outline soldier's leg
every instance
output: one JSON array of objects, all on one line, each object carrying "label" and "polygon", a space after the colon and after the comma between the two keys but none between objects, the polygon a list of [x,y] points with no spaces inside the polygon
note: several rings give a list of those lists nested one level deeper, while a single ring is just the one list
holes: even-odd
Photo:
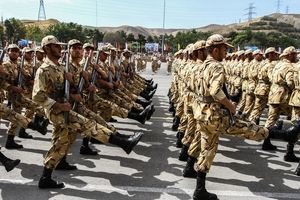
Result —
[{"label": "soldier's leg", "polygon": [[267,105],[268,98],[266,96],[262,96],[256,95],[254,106],[249,117],[249,121],[255,122],[256,123],[259,119],[259,118],[261,115],[264,109]]},{"label": "soldier's leg", "polygon": [[218,144],[219,138],[220,133],[219,126],[221,122],[215,121],[213,122],[209,122],[204,125],[206,126],[201,126],[201,130],[204,132],[201,132],[201,143],[200,148],[201,148],[197,163],[196,162],[195,168],[197,172],[197,181],[196,188],[194,192],[193,197],[194,200],[207,199],[211,199],[216,200],[218,199],[216,195],[212,193],[207,192],[205,184],[206,180],[206,175],[209,171],[217,151]]},{"label": "soldier's leg", "polygon": [[[298,133],[298,137],[293,137],[290,139],[288,141],[286,153],[284,156],[284,160],[288,162],[299,162],[299,158],[294,154],[294,147],[299,138],[299,131]],[[292,116],[291,120],[293,123],[294,127],[291,128],[293,129],[296,125],[297,127],[297,123],[300,121],[300,107],[293,107],[292,110]],[[287,132],[289,133],[291,132],[290,127]]]},{"label": "soldier's leg", "polygon": [[189,142],[190,143],[188,151],[188,159],[185,167],[183,171],[183,175],[184,177],[188,177],[195,178],[197,175],[197,173],[194,168],[194,164],[195,164],[200,153],[201,147],[201,133],[200,126],[197,125],[197,121],[195,124],[195,128],[194,132],[193,137],[189,137],[187,142]]},{"label": "soldier's leg", "polygon": [[[18,144],[14,141],[15,136],[18,129],[18,123],[14,121],[11,121],[7,132],[8,134],[5,147],[8,149],[16,149],[23,148],[23,146]],[[22,106],[15,102],[13,103],[12,104],[12,110],[13,110],[17,113],[21,114],[22,108]]]},{"label": "soldier's leg", "polygon": [[[279,118],[280,114],[280,105],[278,104],[270,104],[269,107],[268,117],[264,126],[266,128],[269,130],[271,130],[276,123]],[[278,148],[272,144],[271,143],[271,135],[269,135],[264,141],[262,147],[263,150],[275,150]]]},{"label": "soldier's leg", "polygon": [[2,153],[0,151],[0,161],[5,168],[7,172],[8,172],[15,168],[20,162],[20,160],[19,159],[13,160],[7,157]]},{"label": "soldier's leg", "polygon": [[252,92],[251,94],[247,94],[246,96],[245,107],[243,111],[243,118],[248,118],[253,107],[254,106],[255,96]]},{"label": "soldier's leg", "polygon": [[245,107],[246,97],[246,92],[243,91],[241,100],[240,101],[237,106],[237,111],[239,114],[243,114],[242,113]]},{"label": "soldier's leg", "polygon": [[[180,123],[178,128],[178,132],[185,132],[187,127],[188,122],[188,118],[186,114],[182,114],[184,115],[180,118]],[[179,160],[182,161],[187,161],[188,157],[188,149],[189,147],[185,145],[183,145],[179,155]]]}]

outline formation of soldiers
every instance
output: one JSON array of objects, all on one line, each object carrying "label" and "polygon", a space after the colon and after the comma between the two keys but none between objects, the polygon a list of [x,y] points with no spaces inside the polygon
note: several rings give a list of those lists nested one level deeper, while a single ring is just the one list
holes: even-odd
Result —
[{"label": "formation of soldiers", "polygon": [[[0,110],[1,118],[10,121],[10,125],[7,131],[7,138],[5,146],[8,149],[20,149],[24,147],[20,144],[16,143],[14,139],[17,134],[21,138],[29,139],[34,138],[27,133],[26,129],[33,129],[44,135],[47,133],[47,127],[50,122],[53,126],[51,147],[44,157],[44,169],[38,184],[39,188],[63,188],[64,184],[51,179],[53,170],[77,170],[76,166],[68,163],[66,158],[70,147],[75,141],[77,134],[81,134],[83,138],[79,154],[97,155],[97,152],[90,147],[89,142],[109,143],[121,148],[129,155],[144,133],[138,132],[128,135],[121,134],[110,122],[114,121],[113,116],[133,119],[143,124],[150,119],[155,109],[151,99],[156,91],[157,84],[154,85],[153,80],[148,80],[135,73],[135,64],[131,58],[132,54],[127,48],[122,52],[110,44],[97,48],[88,43],[83,44],[78,40],[74,39],[65,44],[59,42],[55,36],[50,35],[43,38],[41,42],[41,47],[34,49],[26,47],[21,50],[17,45],[11,44],[1,53],[0,71],[1,97]],[[11,160],[0,152],[0,161],[5,167],[8,172],[19,164],[20,160]],[[2,62],[5,53],[7,58]],[[21,112],[25,108],[25,115]]]},{"label": "formation of soldiers", "polygon": [[[283,160],[291,162],[299,162],[294,153],[294,145],[298,141],[300,130],[300,64],[297,58],[297,50],[293,47],[288,47],[280,54],[272,47],[268,48],[264,53],[260,50],[241,50],[227,55],[227,50],[233,47],[224,40],[223,36],[216,34],[211,36],[205,41],[199,41],[194,44],[190,44],[183,50],[178,51],[173,62],[173,79],[169,93],[170,103],[169,111],[173,113],[174,118],[172,129],[177,132],[177,147],[181,148],[179,160],[187,162],[183,172],[183,176],[198,179],[193,197],[194,200],[213,200],[218,199],[215,194],[207,192],[205,185],[206,175],[209,171],[216,154],[220,135],[225,134],[258,141],[264,140],[262,150],[276,150],[275,146],[271,144],[270,138],[283,139],[288,142],[287,151]],[[287,119],[291,120],[291,127],[286,130],[282,130],[283,123],[279,119],[279,115],[288,115]],[[264,126],[259,125],[260,117],[268,106],[268,117]],[[295,175],[300,175],[300,162]]]}]

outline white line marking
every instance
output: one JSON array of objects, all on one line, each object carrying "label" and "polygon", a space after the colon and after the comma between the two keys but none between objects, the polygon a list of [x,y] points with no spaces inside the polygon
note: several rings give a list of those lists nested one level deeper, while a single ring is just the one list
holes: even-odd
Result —
[{"label": "white line marking", "polygon": [[[114,192],[118,192],[123,194],[127,194],[127,192],[134,192],[153,193],[157,193],[178,194],[187,194],[191,196],[193,195],[193,189],[166,188],[150,187],[145,187],[123,186],[100,185],[95,185],[89,184],[85,186],[78,184],[66,184],[66,188],[70,188],[75,190],[84,191],[93,191]],[[299,199],[300,193],[281,193],[261,192],[239,191],[232,191],[212,190],[208,191],[215,193],[219,196],[236,197],[267,197],[272,198],[295,199]],[[0,179],[0,183],[8,184],[23,185],[33,186],[37,186],[38,182],[36,181],[20,180]]]}]

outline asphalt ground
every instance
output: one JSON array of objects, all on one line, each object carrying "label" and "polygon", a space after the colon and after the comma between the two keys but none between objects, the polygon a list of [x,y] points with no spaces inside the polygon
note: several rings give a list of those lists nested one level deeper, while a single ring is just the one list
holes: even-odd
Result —
[{"label": "asphalt ground", "polygon": [[[68,161],[79,168],[74,171],[54,171],[53,178],[65,182],[66,188],[58,190],[44,190],[38,189],[37,184],[43,169],[43,156],[50,147],[51,130],[53,126],[49,126],[49,133],[44,136],[36,132],[26,130],[34,136],[34,139],[27,140],[16,137],[16,140],[25,147],[20,150],[7,150],[3,147],[0,151],[11,158],[18,158],[22,160],[15,170],[8,173],[0,165],[0,199],[9,200],[46,199],[69,200],[90,199],[113,200],[185,200],[192,199],[192,194],[196,184],[196,179],[182,178],[182,173],[185,163],[178,160],[179,150],[175,147],[176,133],[171,130],[172,116],[168,111],[169,106],[167,94],[171,81],[171,76],[166,74],[166,66],[164,62],[157,74],[152,74],[149,62],[147,68],[141,75],[148,78],[152,77],[159,85],[153,100],[156,110],[151,120],[142,125],[132,120],[116,118],[118,122],[114,124],[122,134],[130,134],[135,131],[143,131],[144,135],[141,141],[131,154],[127,155],[122,149],[109,145],[93,145],[99,152],[99,156],[85,156],[78,154],[82,138],[78,137],[68,156]],[[220,200],[265,200],[276,199],[281,200],[300,199],[300,177],[293,175],[298,163],[288,163],[282,160],[286,147],[286,142],[277,140],[272,143],[279,147],[277,151],[267,152],[261,150],[261,142],[255,142],[227,136],[221,136],[219,148],[212,168],[207,177],[207,189],[217,194]],[[4,146],[6,138],[7,121],[1,121],[0,130],[0,144]],[[295,148],[297,157],[300,157],[298,143]]]}]

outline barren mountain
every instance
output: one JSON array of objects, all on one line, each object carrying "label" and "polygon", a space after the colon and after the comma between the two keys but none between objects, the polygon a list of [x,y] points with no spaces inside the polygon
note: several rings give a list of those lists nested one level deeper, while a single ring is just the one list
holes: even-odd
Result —
[{"label": "barren mountain", "polygon": [[[276,13],[270,15],[253,19],[251,22],[233,23],[235,24],[223,25],[213,24],[198,28],[192,28],[198,31],[219,33],[223,34],[228,33],[232,31],[241,31],[249,27],[255,31],[259,31],[268,32],[273,31],[280,32],[284,34],[293,34],[300,35],[300,14],[282,14]],[[128,34],[129,33],[133,33],[137,37],[138,34],[141,34],[145,36],[158,36],[165,33],[170,34],[176,35],[177,32],[182,31],[187,31],[193,29],[166,29],[164,30],[160,28],[147,28],[139,26],[130,26],[125,25],[117,27],[101,27],[83,26],[89,28],[96,28],[103,32],[109,32],[124,31]],[[23,20],[26,25],[35,25],[39,26],[44,29],[51,25],[60,22],[54,19],[50,19],[45,21]]]}]

